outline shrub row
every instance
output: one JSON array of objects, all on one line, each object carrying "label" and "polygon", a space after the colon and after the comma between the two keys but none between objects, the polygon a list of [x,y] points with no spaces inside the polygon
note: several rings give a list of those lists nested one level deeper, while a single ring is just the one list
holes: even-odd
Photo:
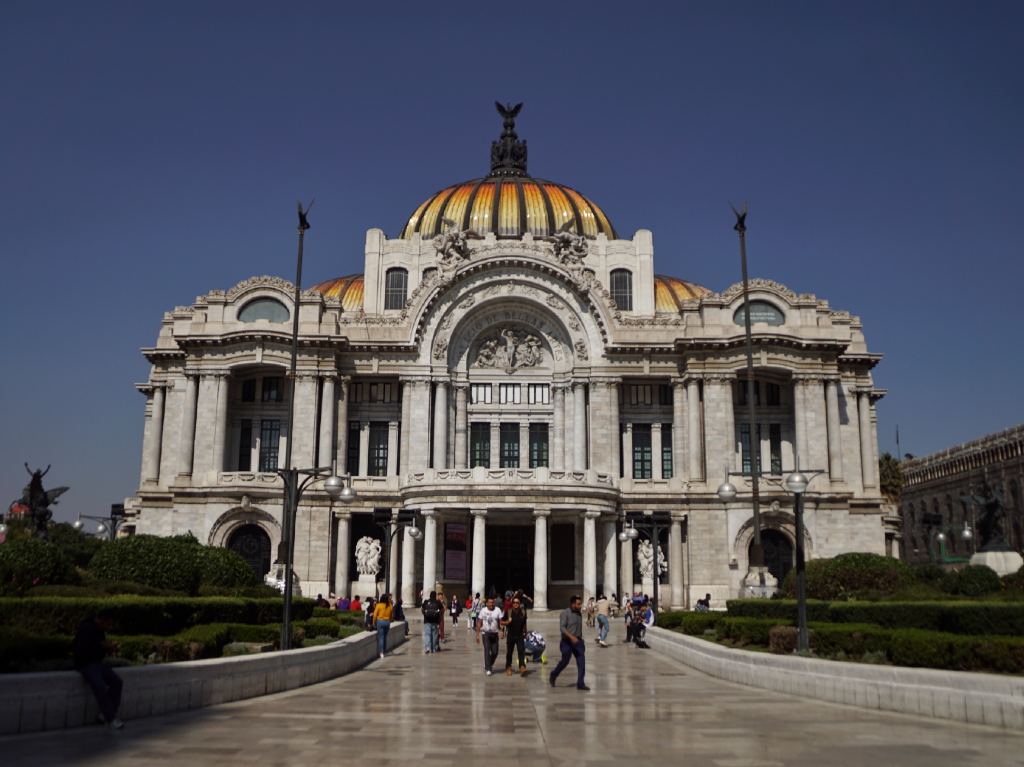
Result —
[{"label": "shrub row", "polygon": [[684,634],[700,636],[715,628],[718,622],[725,617],[725,613],[713,612],[667,611],[658,615],[656,619],[656,626],[671,630],[681,630]]},{"label": "shrub row", "polygon": [[[808,621],[840,623],[875,624],[883,628],[900,629],[918,629],[964,635],[1024,635],[1024,603],[980,602],[829,602],[809,600],[807,604]],[[727,604],[730,617],[771,618],[792,622],[796,620],[796,602],[789,600],[730,600]]]},{"label": "shrub row", "polygon": [[[73,635],[81,621],[105,609],[112,610],[113,634],[169,636],[196,625],[219,623],[264,624],[281,621],[283,599],[253,599],[220,597],[172,598],[119,596],[107,598],[38,597],[14,598],[0,598],[0,625],[38,635]],[[314,601],[296,598],[293,602],[293,621],[307,620],[312,614]]]}]

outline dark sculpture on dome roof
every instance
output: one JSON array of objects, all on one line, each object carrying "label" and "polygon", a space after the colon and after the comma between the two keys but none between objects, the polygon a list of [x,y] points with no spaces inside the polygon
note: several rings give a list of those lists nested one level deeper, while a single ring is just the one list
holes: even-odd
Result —
[{"label": "dark sculpture on dome roof", "polygon": [[495,105],[498,112],[503,118],[503,131],[499,140],[491,142],[491,169],[490,176],[528,176],[527,169],[527,148],[526,141],[520,141],[515,131],[515,118],[521,110],[523,103],[519,103],[514,106],[510,104],[504,105],[496,101]]}]

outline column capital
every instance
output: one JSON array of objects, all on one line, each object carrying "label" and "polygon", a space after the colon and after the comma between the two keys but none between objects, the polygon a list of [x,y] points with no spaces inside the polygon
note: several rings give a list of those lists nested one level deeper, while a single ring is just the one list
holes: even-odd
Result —
[{"label": "column capital", "polygon": [[795,385],[802,386],[820,385],[823,381],[825,377],[822,373],[800,373],[798,374],[793,374],[793,380]]},{"label": "column capital", "polygon": [[450,377],[443,376],[433,377],[432,381],[438,386],[449,386],[452,382]]},{"label": "column capital", "polygon": [[352,512],[349,510],[336,510],[332,513],[336,519],[345,521],[350,522],[352,518]]},{"label": "column capital", "polygon": [[429,384],[432,380],[429,375],[408,375],[404,376],[400,376],[398,380],[402,383],[421,384]]},{"label": "column capital", "polygon": [[419,512],[421,516],[425,519],[432,519],[436,517],[437,513],[436,509],[420,509]]},{"label": "column capital", "polygon": [[548,508],[536,508],[533,512],[533,516],[536,518],[545,518],[550,517],[552,511]]},{"label": "column capital", "polygon": [[622,377],[606,376],[599,377],[593,377],[589,379],[591,383],[605,385],[611,387],[620,385],[622,382]]},{"label": "column capital", "polygon": [[661,432],[663,424],[659,421],[658,421],[651,424],[652,432],[655,431]]},{"label": "column capital", "polygon": [[554,382],[551,384],[551,388],[554,393],[563,393],[572,385],[568,382],[563,381],[559,382]]},{"label": "column capital", "polygon": [[325,381],[330,381],[336,384],[340,376],[335,372],[329,371],[319,373],[319,378]]},{"label": "column capital", "polygon": [[681,388],[685,388],[687,381],[687,376],[676,376],[671,378],[671,384],[677,389]]},{"label": "column capital", "polygon": [[226,369],[204,369],[199,373],[202,377],[209,378],[226,378],[230,376],[230,371]]},{"label": "column capital", "polygon": [[633,422],[628,421],[623,424],[626,432],[631,434],[634,426]]},{"label": "column capital", "polygon": [[464,393],[468,392],[471,384],[467,381],[456,381],[451,383],[452,388],[458,393]]},{"label": "column capital", "polygon": [[486,509],[471,509],[470,512],[472,516],[480,518],[485,518],[487,514],[488,510]]},{"label": "column capital", "polygon": [[185,367],[182,371],[182,375],[187,378],[191,378],[200,376],[202,372],[201,370],[194,367]]},{"label": "column capital", "polygon": [[724,384],[730,384],[737,379],[737,374],[734,372],[713,372],[705,375],[704,378],[705,382],[709,383]]},{"label": "column capital", "polygon": [[590,381],[587,379],[575,379],[570,383],[574,389],[578,387],[586,387]]},{"label": "column capital", "polygon": [[698,384],[704,380],[705,380],[705,373],[693,371],[687,371],[680,379],[683,384],[686,385]]},{"label": "column capital", "polygon": [[587,520],[595,520],[601,518],[601,512],[597,510],[587,510],[583,512],[582,517]]}]

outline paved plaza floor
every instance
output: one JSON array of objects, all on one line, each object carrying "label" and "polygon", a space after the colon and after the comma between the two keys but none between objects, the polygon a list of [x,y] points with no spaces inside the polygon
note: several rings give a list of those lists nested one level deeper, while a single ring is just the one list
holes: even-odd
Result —
[{"label": "paved plaza floor", "polygon": [[[442,653],[424,656],[417,625],[409,642],[388,657],[344,678],[285,693],[184,713],[128,722],[120,733],[98,726],[0,739],[0,765],[76,765],[304,767],[357,764],[420,767],[519,763],[523,767],[584,764],[623,767],[644,764],[679,764],[745,767],[848,765],[969,766],[1024,765],[1024,734],[946,721],[868,711],[753,689],[717,680],[654,653],[623,644],[621,623],[615,622],[609,649],[599,648],[587,635],[588,693],[575,690],[575,666],[571,663],[552,690],[546,680],[558,653],[551,651],[547,667],[530,665],[527,677],[484,676],[481,653],[463,626],[449,629]],[[531,617],[531,625],[550,638],[556,635],[555,616]]]}]

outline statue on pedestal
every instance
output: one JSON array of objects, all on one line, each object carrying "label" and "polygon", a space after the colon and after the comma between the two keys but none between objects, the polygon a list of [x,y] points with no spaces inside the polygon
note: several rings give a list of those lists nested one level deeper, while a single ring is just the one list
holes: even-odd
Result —
[{"label": "statue on pedestal", "polygon": [[11,513],[29,516],[34,526],[34,537],[48,538],[48,523],[53,518],[49,506],[57,502],[57,498],[69,489],[65,486],[52,489],[47,491],[43,488],[42,479],[51,468],[49,464],[45,470],[39,469],[32,471],[26,461],[25,467],[31,478],[29,484],[24,488],[21,499],[12,503],[10,507]]},{"label": "statue on pedestal", "polygon": [[381,542],[376,539],[365,535],[357,541],[355,549],[357,572],[361,575],[360,580],[369,580],[369,578],[363,578],[362,576],[374,577],[380,571]]}]

